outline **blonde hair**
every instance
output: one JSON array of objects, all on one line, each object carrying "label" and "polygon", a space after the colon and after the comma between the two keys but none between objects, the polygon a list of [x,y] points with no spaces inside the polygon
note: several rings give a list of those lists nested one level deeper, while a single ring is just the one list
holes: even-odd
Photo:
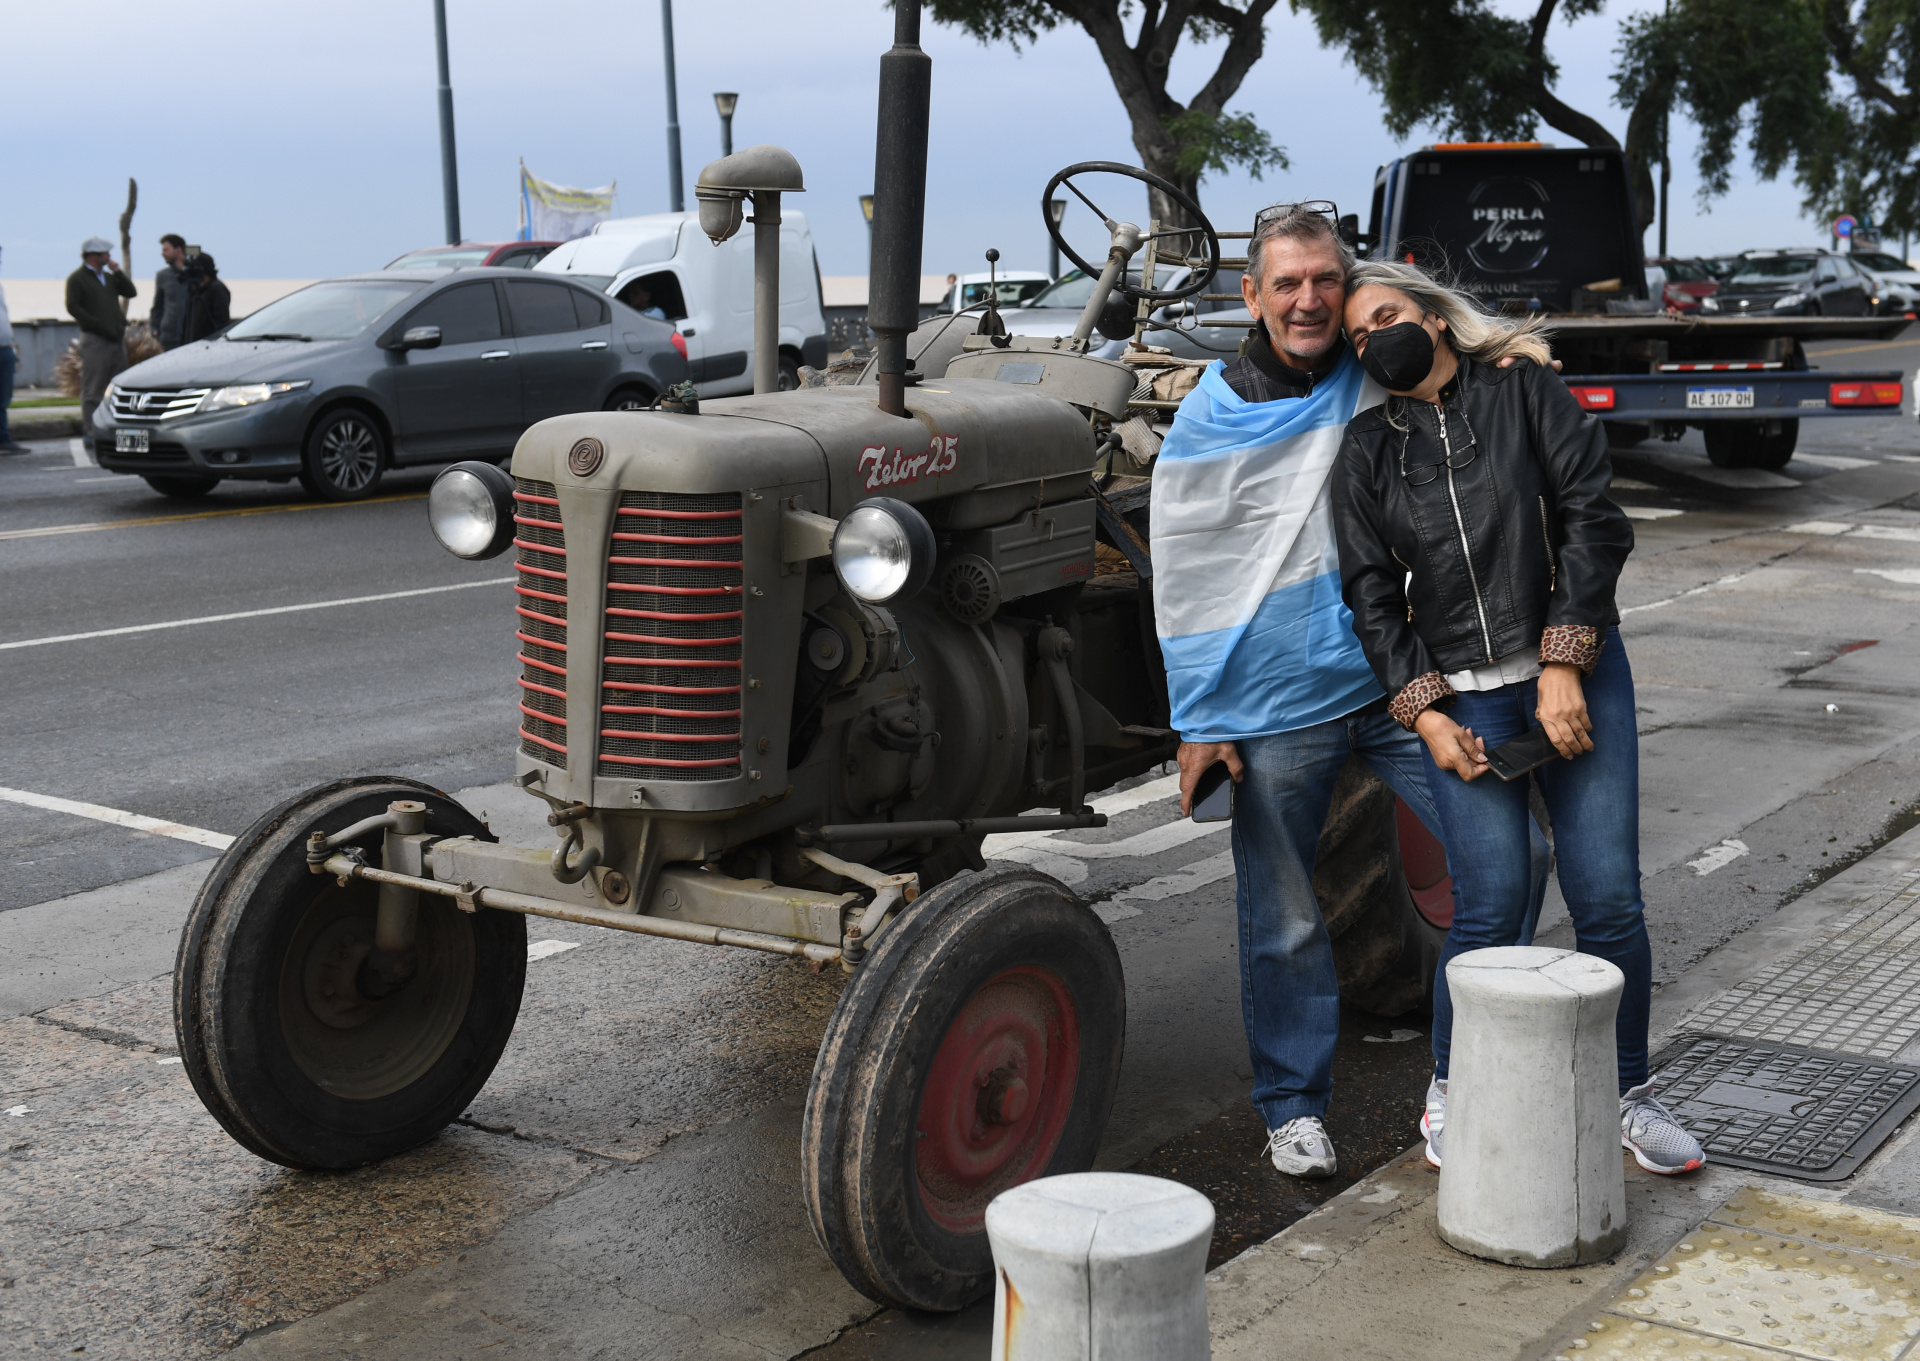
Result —
[{"label": "blonde hair", "polygon": [[1514,321],[1488,312],[1473,296],[1441,282],[1415,264],[1369,260],[1356,263],[1347,275],[1348,298],[1367,284],[1383,286],[1404,293],[1428,314],[1445,319],[1450,342],[1455,351],[1484,363],[1497,363],[1504,358],[1524,358],[1546,366],[1551,360],[1551,348],[1541,332],[1544,321],[1536,315]]}]

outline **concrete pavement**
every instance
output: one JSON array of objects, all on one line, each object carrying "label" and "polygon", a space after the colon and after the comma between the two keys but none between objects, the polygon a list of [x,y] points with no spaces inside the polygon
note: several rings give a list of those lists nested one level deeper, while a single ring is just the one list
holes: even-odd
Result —
[{"label": "concrete pavement", "polygon": [[[1438,1177],[1417,1147],[1267,1243],[1244,1253],[1209,1277],[1210,1318],[1217,1361],[1282,1354],[1304,1361],[1361,1356],[1434,1356],[1514,1359],[1641,1354],[1764,1357],[1909,1357],[1920,1339],[1919,1260],[1920,1218],[1887,1230],[1906,1234],[1904,1246],[1881,1242],[1854,1267],[1881,1285],[1880,1313],[1896,1320],[1898,1328],[1851,1332],[1839,1323],[1864,1312],[1858,1300],[1837,1311],[1822,1297],[1833,1289],[1773,1281],[1765,1298],[1785,1322],[1773,1332],[1749,1336],[1732,1311],[1702,1298],[1689,1315],[1657,1321],[1646,1281],[1689,1235],[1703,1251],[1723,1232],[1744,1253],[1767,1232],[1803,1244],[1844,1285],[1853,1244],[1841,1230],[1799,1230],[1744,1207],[1749,1188],[1828,1208],[1829,1218],[1885,1227],[1871,1212],[1920,1215],[1920,1121],[1911,1121],[1846,1182],[1819,1184],[1711,1164],[1699,1173],[1670,1178],[1648,1175],[1626,1158],[1630,1241],[1615,1258],[1592,1266],[1554,1270],[1512,1268],[1474,1258],[1444,1245],[1434,1228]],[[1653,1049],[1716,1023],[1715,1001],[1753,985],[1773,964],[1829,941],[1838,922],[1920,882],[1920,831],[1911,831],[1795,900],[1760,928],[1712,953],[1680,981],[1656,994]],[[1806,1332],[1816,1318],[1791,1289],[1803,1289],[1832,1328],[1824,1335]],[[1795,1272],[1794,1256],[1782,1254],[1779,1265]]]}]

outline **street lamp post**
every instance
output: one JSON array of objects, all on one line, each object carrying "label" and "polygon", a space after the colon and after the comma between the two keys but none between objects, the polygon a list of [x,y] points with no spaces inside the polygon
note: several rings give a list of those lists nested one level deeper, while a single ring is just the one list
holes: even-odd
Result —
[{"label": "street lamp post", "polygon": [[672,0],[662,0],[664,47],[665,90],[667,107],[667,135],[670,211],[681,212],[684,208],[680,131],[677,114],[677,99],[673,27]]},{"label": "street lamp post", "polygon": [[[1053,226],[1057,229],[1063,221],[1066,204],[1064,199],[1048,199],[1047,212]],[[1049,239],[1049,274],[1057,280],[1060,273],[1060,253],[1058,243],[1050,232]]]},{"label": "street lamp post", "polygon": [[727,92],[716,92],[713,97],[721,122],[721,147],[723,157],[733,154],[731,124],[739,97],[737,93]]},{"label": "street lamp post", "polygon": [[456,245],[461,241],[452,94],[451,90],[445,5],[445,0],[434,0],[438,72],[438,99],[443,183],[443,207],[447,244]]}]

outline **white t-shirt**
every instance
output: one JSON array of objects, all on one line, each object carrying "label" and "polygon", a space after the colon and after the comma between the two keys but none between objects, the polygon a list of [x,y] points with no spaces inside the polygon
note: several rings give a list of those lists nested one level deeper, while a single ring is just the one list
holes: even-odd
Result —
[{"label": "white t-shirt", "polygon": [[0,287],[0,348],[13,347],[15,343],[3,287]]},{"label": "white t-shirt", "polygon": [[1487,691],[1538,677],[1542,674],[1542,667],[1538,659],[1538,645],[1508,654],[1493,663],[1446,675],[1447,682],[1458,692],[1474,692]]}]

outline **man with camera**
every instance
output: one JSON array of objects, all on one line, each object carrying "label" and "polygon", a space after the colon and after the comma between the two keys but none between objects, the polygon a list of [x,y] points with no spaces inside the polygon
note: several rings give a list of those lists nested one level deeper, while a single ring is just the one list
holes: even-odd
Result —
[{"label": "man with camera", "polygon": [[110,381],[128,365],[124,338],[128,324],[120,300],[136,297],[138,291],[111,256],[111,243],[96,236],[82,243],[82,265],[66,279],[65,298],[67,310],[80,326],[82,430],[91,431],[93,413],[103,399]]}]

